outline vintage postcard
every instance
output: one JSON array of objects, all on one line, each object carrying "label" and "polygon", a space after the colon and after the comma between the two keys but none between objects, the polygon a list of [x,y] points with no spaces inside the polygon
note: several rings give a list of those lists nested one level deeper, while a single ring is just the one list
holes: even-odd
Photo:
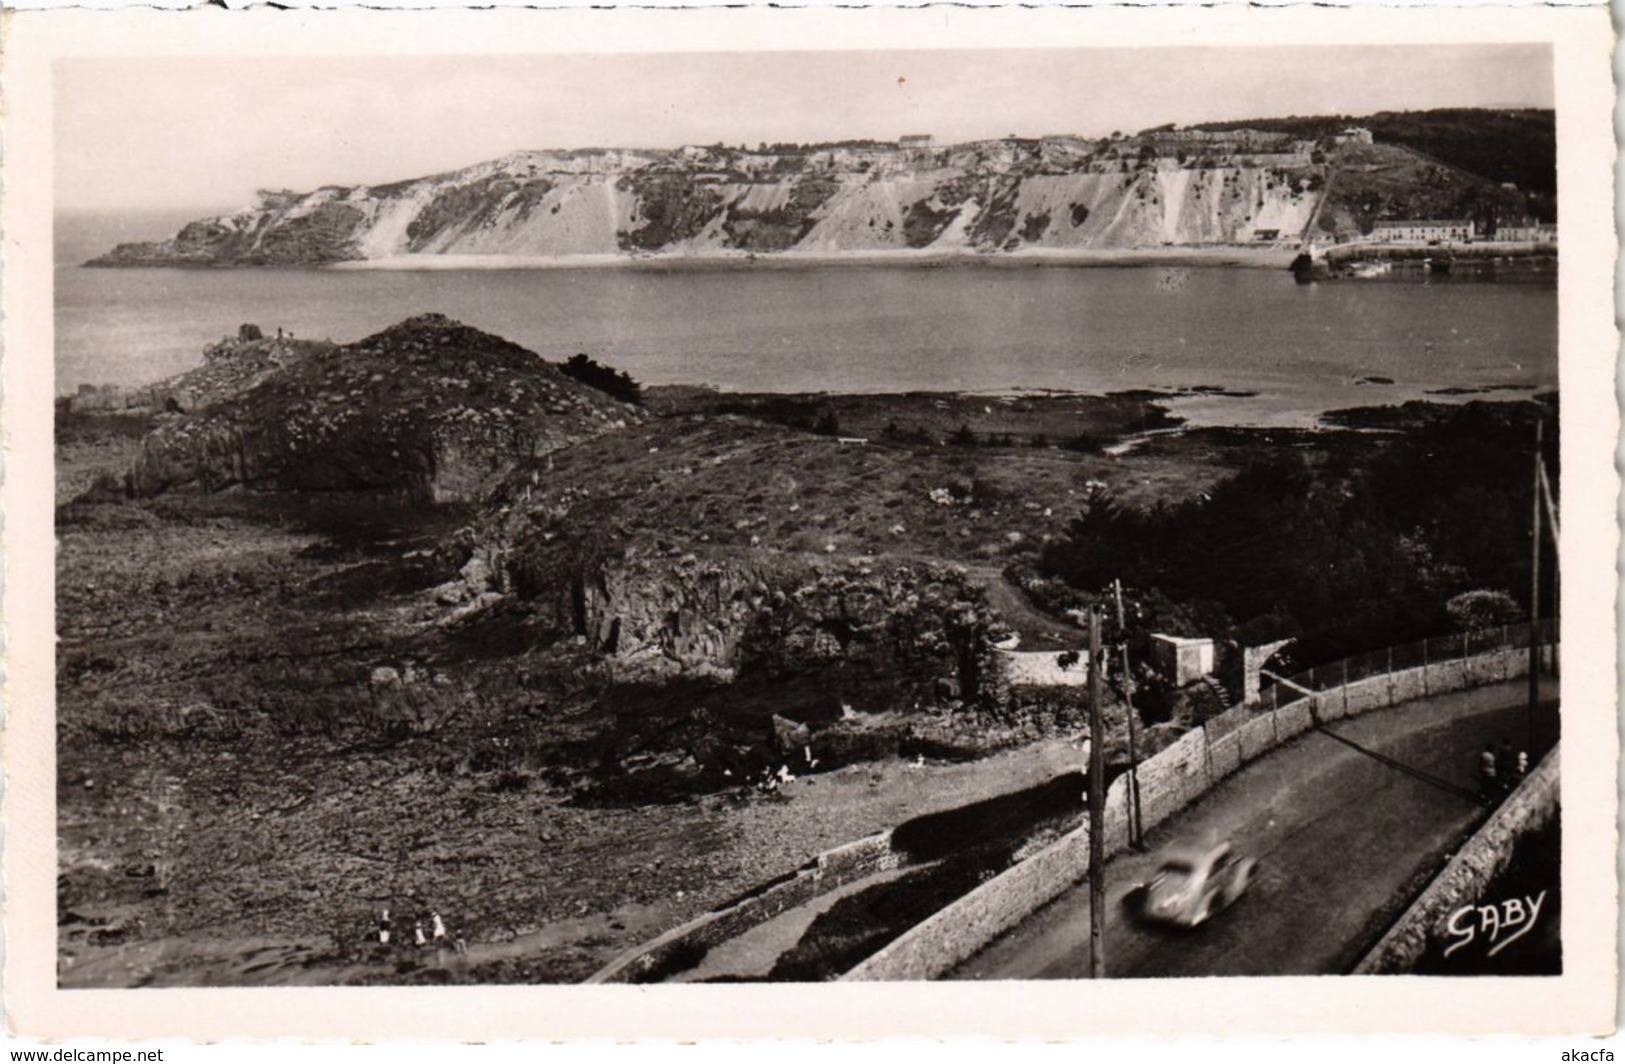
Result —
[{"label": "vintage postcard", "polygon": [[1596,1033],[1612,1029],[1616,991],[1615,361],[1611,29],[1604,9],[937,10],[19,13],[5,23],[6,1014],[20,1034],[130,1038],[1051,1037],[1236,1032]]}]

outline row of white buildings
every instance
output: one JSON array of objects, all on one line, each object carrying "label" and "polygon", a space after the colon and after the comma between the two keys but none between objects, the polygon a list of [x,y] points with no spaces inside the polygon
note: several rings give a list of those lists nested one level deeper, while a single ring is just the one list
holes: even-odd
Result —
[{"label": "row of white buildings", "polygon": [[1417,243],[1426,244],[1467,243],[1476,241],[1523,242],[1542,244],[1555,244],[1557,240],[1556,225],[1525,222],[1520,224],[1499,226],[1492,235],[1485,234],[1469,219],[1445,219],[1440,220],[1388,220],[1376,222],[1371,235],[1373,241],[1388,243]]}]

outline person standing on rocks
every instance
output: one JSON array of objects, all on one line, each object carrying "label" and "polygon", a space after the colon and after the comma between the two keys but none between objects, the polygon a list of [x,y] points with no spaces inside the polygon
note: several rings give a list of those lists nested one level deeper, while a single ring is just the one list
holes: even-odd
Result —
[{"label": "person standing on rocks", "polygon": [[386,906],[381,912],[378,927],[378,941],[383,945],[387,946],[390,942],[391,928],[390,912]]}]

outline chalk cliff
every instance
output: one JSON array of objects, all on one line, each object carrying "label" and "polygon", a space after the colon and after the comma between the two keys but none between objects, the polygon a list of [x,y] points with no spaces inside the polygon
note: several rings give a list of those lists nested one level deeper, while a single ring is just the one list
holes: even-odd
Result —
[{"label": "chalk cliff", "polygon": [[262,191],[254,204],[230,215],[190,223],[168,241],[121,245],[91,265],[312,265],[418,256],[564,257],[645,254],[847,253],[885,251],[980,252],[1294,242],[1315,216],[1329,165],[1305,142],[1279,141],[1245,153],[1228,144],[1196,150],[1134,138],[1098,141],[1059,138],[982,142],[932,149],[874,145],[748,150],[717,147],[654,151],[522,151],[455,172],[378,186],[326,187],[310,192]]}]

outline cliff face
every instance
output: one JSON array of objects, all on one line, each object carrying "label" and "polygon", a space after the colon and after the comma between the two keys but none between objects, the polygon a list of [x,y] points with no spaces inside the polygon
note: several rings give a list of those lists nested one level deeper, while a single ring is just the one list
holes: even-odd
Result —
[{"label": "cliff face", "polygon": [[91,265],[309,265],[421,255],[500,255],[536,257],[646,253],[824,253],[925,249],[940,252],[998,252],[1030,248],[1074,249],[1255,242],[1258,238],[1293,240],[1314,215],[1327,166],[1302,149],[1247,154],[1217,152],[1195,155],[1131,138],[1106,142],[1053,139],[970,144],[940,149],[861,147],[783,152],[691,147],[669,152],[591,151],[526,151],[448,174],[371,187],[326,187],[310,193],[262,192],[256,204],[229,216],[194,222],[166,242],[121,245]]},{"label": "cliff face", "polygon": [[[351,345],[298,344],[266,340],[226,343],[211,350],[209,365],[191,375],[209,375],[212,402],[161,426],[148,437],[128,481],[134,494],[148,495],[179,488],[212,491],[235,485],[264,490],[397,490],[436,500],[475,499],[520,461],[641,419],[642,412],[574,381],[524,348],[435,314],[415,317]],[[223,380],[238,380],[243,389],[221,394]]]},{"label": "cliff face", "polygon": [[722,680],[785,682],[815,676],[827,695],[871,709],[877,704],[938,705],[951,702],[990,704],[998,695],[1000,677],[990,649],[999,623],[978,585],[956,566],[932,562],[708,552],[661,558],[611,559],[554,592],[572,597],[569,607],[589,645],[603,655],[617,681],[648,681],[683,676]]}]

